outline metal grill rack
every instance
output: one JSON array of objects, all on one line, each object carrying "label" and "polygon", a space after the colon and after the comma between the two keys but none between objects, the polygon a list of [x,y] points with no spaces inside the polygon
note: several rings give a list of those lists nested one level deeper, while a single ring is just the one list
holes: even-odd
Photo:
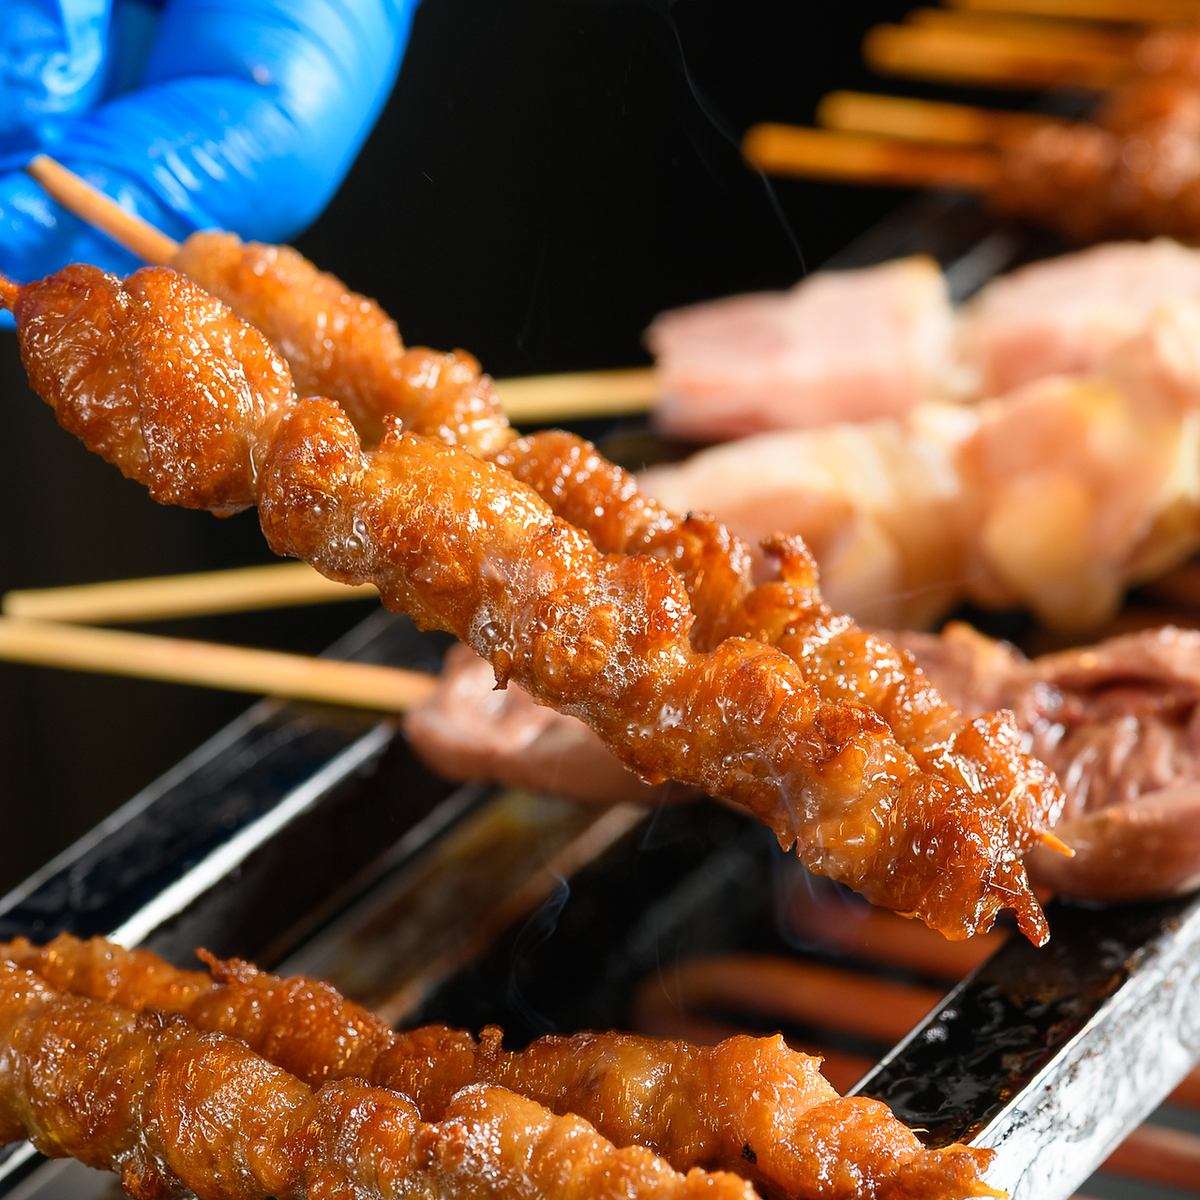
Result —
[{"label": "metal grill rack", "polygon": [[[828,1053],[831,1071],[866,1071],[856,1090],[885,1100],[936,1144],[968,1138],[999,1152],[991,1180],[1018,1200],[1065,1200],[1108,1157],[1121,1182],[1088,1184],[1094,1195],[1132,1196],[1130,1178],[1150,1165],[1160,1182],[1200,1183],[1186,1172],[1199,1140],[1179,1131],[1128,1137],[1200,1060],[1200,899],[1108,911],[1051,907],[1053,941],[1040,953],[1018,939],[1003,942],[963,980],[964,958],[892,952],[889,937],[864,936],[880,919],[849,895],[808,877],[756,823],[714,804],[687,803],[658,810],[583,808],[557,799],[478,786],[454,787],[424,771],[386,721],[309,706],[264,701],[0,903],[0,937],[105,934],[187,964],[196,945],[323,977],[399,1024],[434,1019],[472,1026],[498,1021],[514,1044],[547,1031],[616,1026],[717,1035],[730,1028],[777,1028]],[[939,253],[960,296],[1041,247],[987,223],[969,205],[930,195],[869,233],[837,265],[875,261],[921,248]],[[71,1163],[46,1163],[19,1146],[0,1159],[0,1197],[81,1199],[111,1194],[112,1182]],[[445,643],[420,635],[403,619],[378,613],[331,650],[335,655],[432,669]],[[774,1009],[720,984],[706,995],[686,979],[694,962],[723,962],[727,981],[742,971],[775,971]],[[1165,1119],[1194,1128],[1199,1083],[1190,1081]],[[831,1006],[805,1002],[831,986],[842,1000]],[[1154,1199],[1189,1194],[1159,1190],[1137,1193]]]}]

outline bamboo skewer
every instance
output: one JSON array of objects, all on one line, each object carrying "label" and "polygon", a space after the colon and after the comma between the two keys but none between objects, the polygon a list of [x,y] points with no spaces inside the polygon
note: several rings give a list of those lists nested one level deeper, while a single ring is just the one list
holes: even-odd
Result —
[{"label": "bamboo skewer", "polygon": [[1200,20],[1200,0],[944,0],[953,8],[974,13],[1027,15],[1059,18],[1073,20],[1142,23],[1183,23]]},{"label": "bamboo skewer", "polygon": [[1061,118],[1038,114],[987,109],[979,106],[841,90],[827,94],[818,105],[817,120],[823,127],[844,132],[958,145],[992,145],[1002,143],[1011,137],[1032,133],[1047,127],[1070,124]]},{"label": "bamboo skewer", "polygon": [[1130,53],[1092,45],[1066,46],[1019,37],[1005,37],[993,32],[933,27],[883,24],[870,29],[864,39],[862,52],[869,67],[883,74],[960,83],[1031,88],[1054,86],[1074,86],[1103,90],[1130,76],[1137,68]]},{"label": "bamboo skewer", "polygon": [[981,148],[956,145],[942,145],[774,124],[752,126],[743,139],[743,152],[748,162],[764,172],[826,180],[893,186],[946,186],[986,192],[997,182],[998,162],[995,153]]},{"label": "bamboo skewer", "polygon": [[399,714],[424,701],[436,684],[432,674],[367,663],[333,660],[237,646],[40,621],[0,618],[0,661],[215,688],[223,690],[333,704]]},{"label": "bamboo skewer", "polygon": [[367,584],[356,586],[339,584],[322,576],[307,563],[283,562],[254,567],[10,592],[0,601],[0,611],[8,617],[85,624],[98,624],[149,621],[378,597],[375,587]]},{"label": "bamboo skewer", "polygon": [[514,423],[548,423],[563,420],[621,416],[647,412],[655,407],[660,394],[656,369],[647,367],[497,379],[496,384],[505,412]]},{"label": "bamboo skewer", "polygon": [[[54,198],[70,211],[148,263],[168,264],[179,249],[179,244],[147,221],[121,207],[92,185],[48,156],[38,154],[27,166],[27,172]],[[90,212],[101,198],[107,202],[103,220],[93,219]]]},{"label": "bamboo skewer", "polygon": [[[515,423],[624,415],[651,410],[659,399],[656,371],[649,367],[525,377],[496,381],[507,414]],[[169,266],[179,248],[178,243],[140,217],[121,208],[114,200],[50,157],[39,154],[25,168],[43,189],[72,213],[149,263]]]}]

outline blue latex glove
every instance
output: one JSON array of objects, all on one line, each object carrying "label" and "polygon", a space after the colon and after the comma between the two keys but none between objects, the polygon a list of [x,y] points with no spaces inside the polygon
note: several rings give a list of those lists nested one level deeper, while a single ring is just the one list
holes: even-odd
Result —
[{"label": "blue latex glove", "polygon": [[198,228],[221,227],[261,241],[286,241],[316,218],[336,190],[377,116],[394,82],[418,0],[36,0],[0,0],[0,271],[19,281],[42,277],[70,261],[88,261],[125,274],[136,265],[131,256],[60,208],[20,168],[43,150],[177,239]]}]

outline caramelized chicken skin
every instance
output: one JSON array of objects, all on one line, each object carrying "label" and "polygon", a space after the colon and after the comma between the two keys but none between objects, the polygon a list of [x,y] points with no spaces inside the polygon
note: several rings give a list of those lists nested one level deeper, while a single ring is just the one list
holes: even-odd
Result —
[{"label": "caramelized chicken skin", "polygon": [[[1200,631],[1167,626],[1128,634],[1030,660],[1011,646],[956,622],[938,634],[893,631],[886,640],[907,649],[957,710],[970,714],[1005,708],[1012,711],[1031,750],[1063,779],[1067,806],[1058,830],[1077,852],[1071,859],[1039,847],[1027,861],[1033,881],[1067,897],[1109,903],[1177,896],[1200,886]],[[405,731],[418,754],[453,778],[486,779],[590,800],[602,785],[605,799],[649,803],[686,796],[681,790],[650,792],[618,764],[600,741],[577,721],[536,708],[525,694],[513,688],[503,697],[502,737],[488,735],[494,701],[485,665],[465,647],[458,647],[447,657],[437,690],[405,720]]]},{"label": "caramelized chicken skin", "polygon": [[411,1096],[425,1121],[440,1121],[466,1086],[496,1085],[528,1097],[558,1114],[576,1113],[618,1146],[645,1145],[683,1172],[697,1165],[742,1173],[771,1195],[809,1200],[867,1200],[871,1197],[915,1197],[937,1200],[988,1193],[976,1185],[990,1154],[959,1146],[929,1151],[880,1101],[841,1097],[820,1073],[820,1059],[788,1049],[781,1037],[736,1036],[710,1048],[619,1033],[593,1033],[541,1038],[522,1051],[504,1050],[499,1029],[490,1028],[479,1038],[439,1025],[398,1033],[323,983],[303,978],[280,979],[240,962],[220,962],[205,955],[214,974],[176,970],[149,952],[62,936],[42,948],[21,941],[0,947],[0,956],[32,971],[56,988],[141,1010],[154,1009],[181,1014],[198,1027],[242,1039],[254,1050],[311,1085],[352,1077]]},{"label": "caramelized chicken skin", "polygon": [[233,1038],[199,1029],[186,1020],[59,992],[10,961],[0,964],[0,1142],[28,1137],[41,1152],[117,1173],[126,1192],[140,1200],[194,1193],[203,1200],[329,1200],[334,1197],[380,1200],[433,1196],[454,1200],[636,1200],[755,1200],[752,1185],[734,1175],[693,1170],[684,1176],[642,1147],[616,1148],[578,1117],[557,1117],[532,1101],[495,1087],[470,1086],[451,1099],[437,1124],[423,1121],[411,1100],[395,1091],[350,1080],[331,1081],[314,1089]]}]

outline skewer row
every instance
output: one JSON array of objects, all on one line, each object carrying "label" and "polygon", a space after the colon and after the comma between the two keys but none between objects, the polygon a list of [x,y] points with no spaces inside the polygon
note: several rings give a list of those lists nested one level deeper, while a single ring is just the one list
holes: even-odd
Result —
[{"label": "skewer row", "polygon": [[[1035,89],[1066,87],[1096,91],[1129,86],[1093,122],[849,92],[833,92],[818,107],[820,130],[770,124],[752,127],[742,146],[749,164],[766,172],[804,178],[889,186],[950,187],[982,194],[1002,212],[1055,228],[1075,239],[1169,234],[1189,240],[1200,236],[1193,212],[1200,175],[1180,158],[1179,147],[1195,137],[1197,81],[1200,77],[1200,7],[1169,1],[1162,7],[1109,2],[987,0],[946,9],[918,8],[901,24],[882,24],[868,31],[862,47],[867,64],[882,74],[949,83]],[[1144,23],[1161,18],[1188,22],[1159,29]],[[1083,17],[1139,23],[1089,25]]]}]

